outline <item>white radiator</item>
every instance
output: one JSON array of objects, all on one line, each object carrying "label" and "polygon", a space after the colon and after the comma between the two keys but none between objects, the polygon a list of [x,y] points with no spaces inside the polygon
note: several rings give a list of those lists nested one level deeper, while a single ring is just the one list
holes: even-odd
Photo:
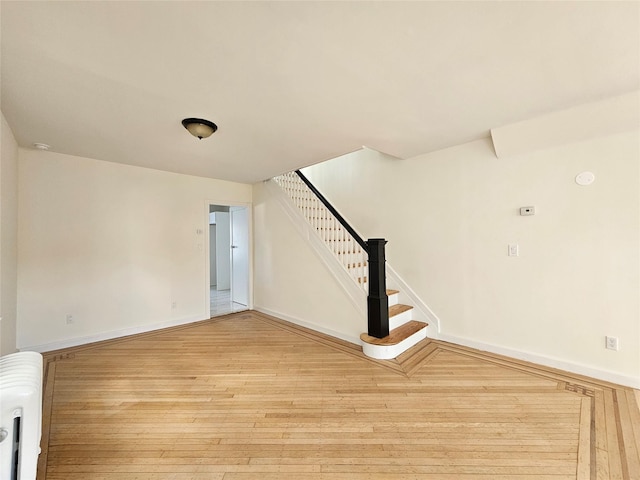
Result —
[{"label": "white radiator", "polygon": [[38,456],[40,452],[40,444],[42,425],[42,383],[43,359],[41,354],[34,352],[20,352],[0,357],[0,480],[35,480]]}]

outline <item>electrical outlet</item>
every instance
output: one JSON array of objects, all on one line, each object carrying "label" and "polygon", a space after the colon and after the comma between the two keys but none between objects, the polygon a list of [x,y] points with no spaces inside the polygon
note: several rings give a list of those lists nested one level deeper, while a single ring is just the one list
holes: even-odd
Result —
[{"label": "electrical outlet", "polygon": [[517,244],[509,244],[508,247],[508,255],[511,256],[519,256],[519,245]]},{"label": "electrical outlet", "polygon": [[74,324],[74,320],[73,315],[69,314],[67,314],[66,317],[66,324],[71,325],[69,324]]},{"label": "electrical outlet", "polygon": [[605,336],[606,348],[608,349],[618,351],[619,347],[618,338],[616,337]]},{"label": "electrical outlet", "polygon": [[173,309],[177,309],[177,302],[173,301],[175,302],[172,302],[171,307]]}]

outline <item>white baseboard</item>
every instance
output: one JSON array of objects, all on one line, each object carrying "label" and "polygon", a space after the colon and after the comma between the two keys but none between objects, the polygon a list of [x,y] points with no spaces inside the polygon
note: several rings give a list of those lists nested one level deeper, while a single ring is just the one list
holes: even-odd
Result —
[{"label": "white baseboard", "polygon": [[255,306],[254,310],[289,322],[330,336],[352,343],[357,345],[361,345],[360,337],[354,337],[348,334],[329,329],[317,324],[311,323],[283,313],[274,311],[263,307]]},{"label": "white baseboard", "polygon": [[524,352],[509,348],[480,342],[466,338],[453,335],[439,334],[437,338],[439,340],[473,348],[479,350],[506,356],[525,361],[578,374],[613,383],[626,386],[640,390],[640,378],[591,367],[555,358],[532,353],[528,352]]},{"label": "white baseboard", "polygon": [[19,351],[33,351],[41,353],[93,343],[142,333],[145,333],[170,327],[182,325],[206,320],[199,316],[193,316],[173,320],[144,325],[106,332],[92,335],[67,339],[45,344],[31,346],[19,347]]},{"label": "white baseboard", "polygon": [[[440,334],[436,337],[439,340],[509,357],[594,378],[605,381],[633,388],[640,389],[640,378],[578,364],[559,359],[476,341],[468,338],[445,334]],[[137,334],[144,333],[206,320],[197,315],[174,320],[116,330],[88,336],[72,338],[50,343],[23,347],[19,347],[19,351],[33,351],[41,353],[93,343]],[[359,337],[337,331],[279,312],[262,307],[256,306],[255,310],[280,319],[332,336],[357,345],[361,344]]]}]

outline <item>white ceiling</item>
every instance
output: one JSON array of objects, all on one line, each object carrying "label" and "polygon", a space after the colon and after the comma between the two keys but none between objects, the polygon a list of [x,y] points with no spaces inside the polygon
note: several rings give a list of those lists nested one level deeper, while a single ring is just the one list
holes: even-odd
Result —
[{"label": "white ceiling", "polygon": [[[640,84],[640,2],[483,2],[56,2],[1,2],[1,108],[21,146],[28,147],[35,142],[49,143],[56,152],[177,172],[250,183],[359,149],[363,145],[403,158],[486,137],[490,129],[545,113],[637,90]],[[211,138],[198,141],[179,124],[184,117],[202,117],[217,123],[220,129]]]}]

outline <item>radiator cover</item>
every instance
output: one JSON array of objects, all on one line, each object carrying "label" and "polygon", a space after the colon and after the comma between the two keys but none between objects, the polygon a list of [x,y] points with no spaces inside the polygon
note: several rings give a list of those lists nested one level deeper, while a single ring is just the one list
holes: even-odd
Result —
[{"label": "radiator cover", "polygon": [[42,426],[42,387],[43,359],[41,354],[34,352],[20,352],[0,357],[0,479],[15,480],[35,480],[36,476],[38,456],[40,452],[40,445]]}]

